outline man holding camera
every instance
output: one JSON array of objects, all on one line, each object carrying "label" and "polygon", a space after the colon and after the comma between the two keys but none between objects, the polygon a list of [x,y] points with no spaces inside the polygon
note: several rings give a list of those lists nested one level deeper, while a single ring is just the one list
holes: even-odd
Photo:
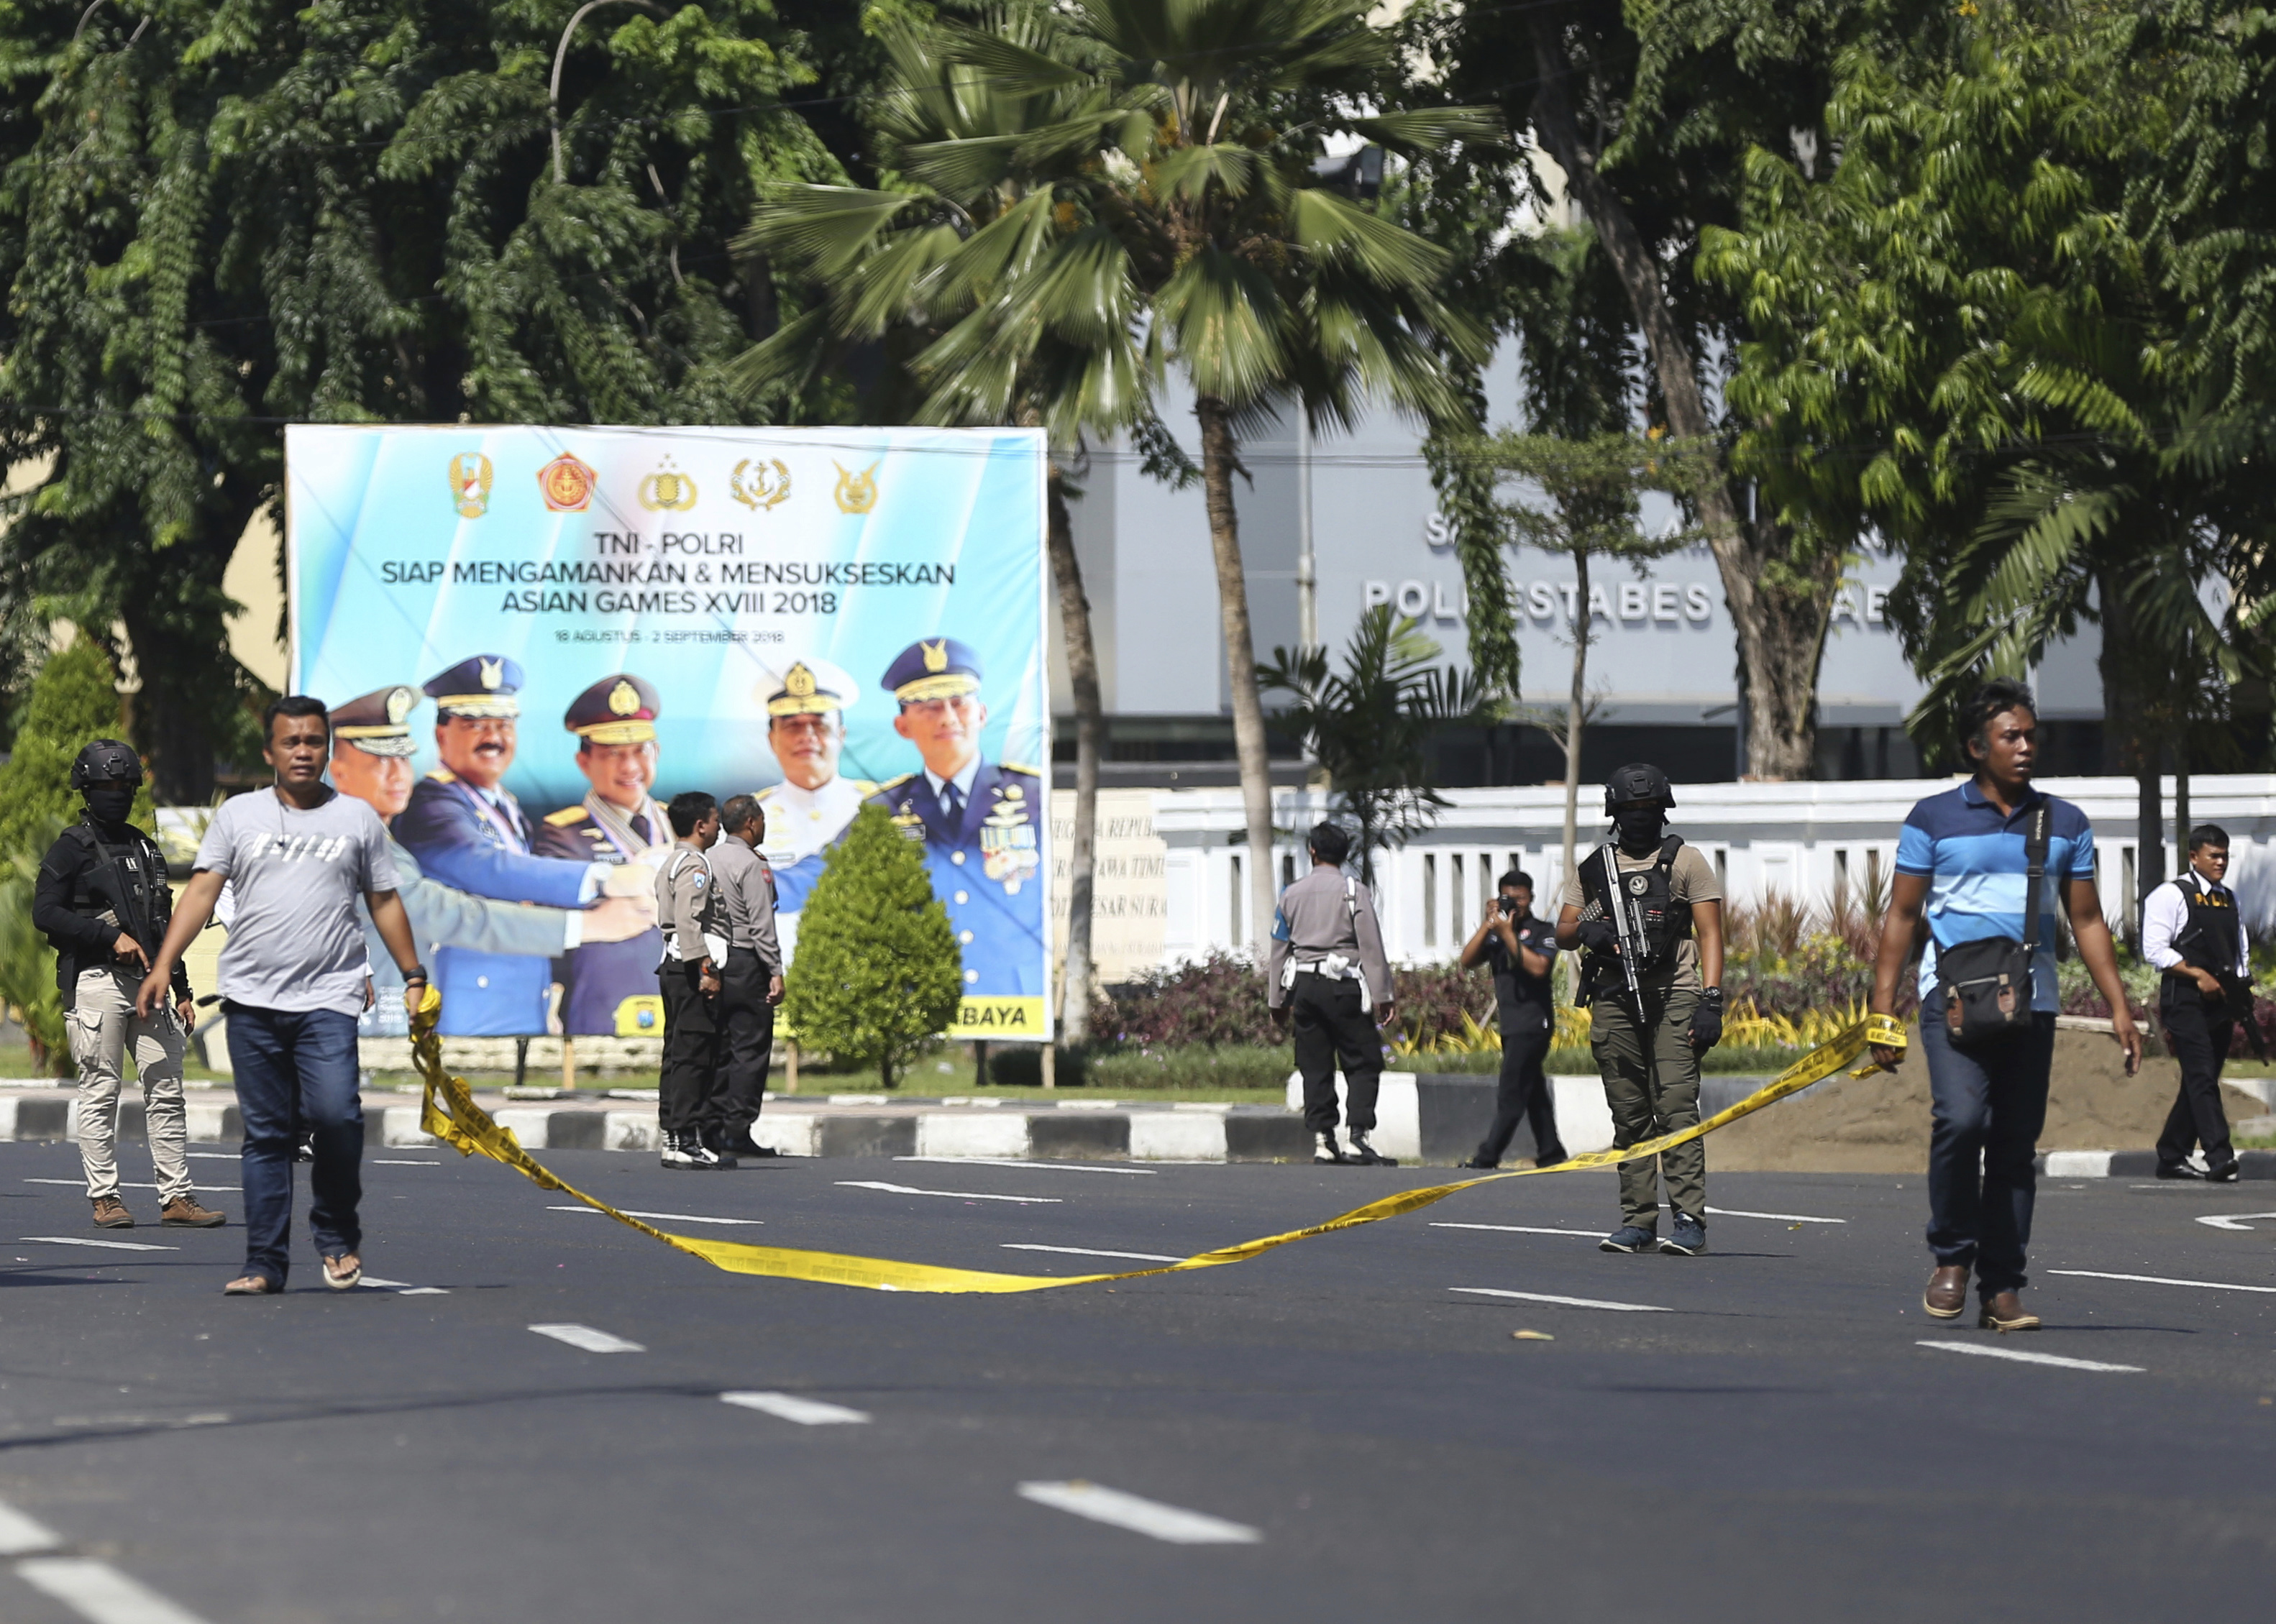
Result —
[{"label": "man holding camera", "polygon": [[1463,1167],[1476,1170],[1496,1169],[1522,1121],[1530,1123],[1536,1166],[1548,1167],[1567,1159],[1555,1123],[1553,1102],[1543,1063],[1553,1037],[1554,1017],[1551,971],[1558,949],[1552,925],[1530,913],[1534,890],[1530,875],[1514,870],[1500,877],[1498,896],[1460,956],[1461,969],[1488,965],[1495,990],[1503,1053],[1495,1118],[1481,1146]]}]

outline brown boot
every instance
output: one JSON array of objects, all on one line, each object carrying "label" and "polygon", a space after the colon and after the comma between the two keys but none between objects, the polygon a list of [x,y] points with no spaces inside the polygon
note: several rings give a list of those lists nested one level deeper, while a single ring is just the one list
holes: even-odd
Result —
[{"label": "brown boot", "polygon": [[1952,1319],[1960,1317],[1966,1304],[1969,1271],[1966,1265],[1946,1265],[1937,1268],[1932,1273],[1923,1293],[1923,1307],[1930,1315],[1939,1319]]},{"label": "brown boot", "polygon": [[193,1196],[181,1196],[168,1201],[162,1209],[161,1222],[163,1227],[209,1227],[223,1226],[226,1222],[225,1213],[202,1207]]},{"label": "brown boot", "polygon": [[93,1205],[93,1222],[95,1227],[109,1228],[134,1227],[134,1220],[122,1201],[114,1195],[95,1198]]},{"label": "brown boot", "polygon": [[1978,1323],[1979,1328],[1995,1329],[2002,1333],[2038,1330],[2042,1322],[2038,1317],[2025,1311],[2021,1304],[2019,1292],[2007,1289],[1984,1300]]}]

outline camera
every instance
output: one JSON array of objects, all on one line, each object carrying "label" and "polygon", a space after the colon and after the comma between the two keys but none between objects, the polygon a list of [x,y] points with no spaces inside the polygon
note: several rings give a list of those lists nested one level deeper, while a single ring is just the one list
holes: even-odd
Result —
[{"label": "camera", "polygon": [[1506,917],[1514,915],[1517,910],[1517,904],[1514,899],[1506,895],[1497,897],[1498,905],[1501,913]]}]

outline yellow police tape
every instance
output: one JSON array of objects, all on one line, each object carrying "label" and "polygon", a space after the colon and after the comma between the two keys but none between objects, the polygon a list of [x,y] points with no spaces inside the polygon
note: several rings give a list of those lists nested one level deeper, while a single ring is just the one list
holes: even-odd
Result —
[{"label": "yellow police tape", "polygon": [[[430,990],[413,1025],[413,1056],[424,1080],[421,1123],[426,1132],[465,1154],[481,1153],[522,1173],[542,1188],[564,1193],[635,1230],[729,1272],[884,1290],[934,1293],[1013,1293],[1135,1279],[1243,1262],[1286,1243],[1404,1215],[1468,1189],[1508,1179],[1610,1166],[1652,1156],[1717,1130],[1830,1076],[1858,1057],[1870,1041],[1888,1044],[1887,1030],[1862,1020],[1800,1060],[1763,1089],[1692,1127],[1628,1147],[1587,1153],[1548,1167],[1514,1170],[1400,1192],[1307,1228],[1244,1242],[1149,1270],[1066,1276],[1008,1274],[795,1249],[760,1246],[676,1235],[653,1227],[566,1183],[527,1154],[514,1136],[474,1103],[464,1080],[444,1071],[436,1029],[440,995]],[[1862,1078],[1879,1069],[1869,1063],[1850,1074]]]}]

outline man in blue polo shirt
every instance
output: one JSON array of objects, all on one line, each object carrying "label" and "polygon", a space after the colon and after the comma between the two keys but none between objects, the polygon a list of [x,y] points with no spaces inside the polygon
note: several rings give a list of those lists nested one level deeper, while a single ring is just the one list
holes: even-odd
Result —
[{"label": "man in blue polo shirt", "polygon": [[[1965,1307],[1971,1267],[1981,1302],[1979,1326],[2006,1333],[2039,1328],[2021,1303],[2035,1193],[2034,1157],[2046,1108],[2056,1011],[2055,903],[2060,895],[2083,963],[2108,1006],[2130,1076],[2138,1070],[2141,1051],[2097,893],[2091,827],[2079,808],[2032,788],[2037,708],[2026,685],[2005,677],[1984,684],[1961,712],[1961,743],[1976,772],[1967,783],[1916,803],[1901,831],[1892,893],[1878,956],[1871,1011],[1893,1015],[1899,981],[1923,918],[1931,938],[1919,969],[1920,1032],[1933,1093],[1928,1242],[1937,1264],[1923,1297],[1931,1318],[1955,1319]],[[2048,851],[2037,899],[2039,923],[2030,968],[2031,1019],[2015,1031],[1960,1046],[1949,1028],[1946,988],[1938,982],[1938,956],[1972,941],[2024,940],[2029,835],[2042,807],[2048,812]],[[1902,1050],[1876,1045],[1873,1059],[1892,1069],[1902,1061]]]}]

